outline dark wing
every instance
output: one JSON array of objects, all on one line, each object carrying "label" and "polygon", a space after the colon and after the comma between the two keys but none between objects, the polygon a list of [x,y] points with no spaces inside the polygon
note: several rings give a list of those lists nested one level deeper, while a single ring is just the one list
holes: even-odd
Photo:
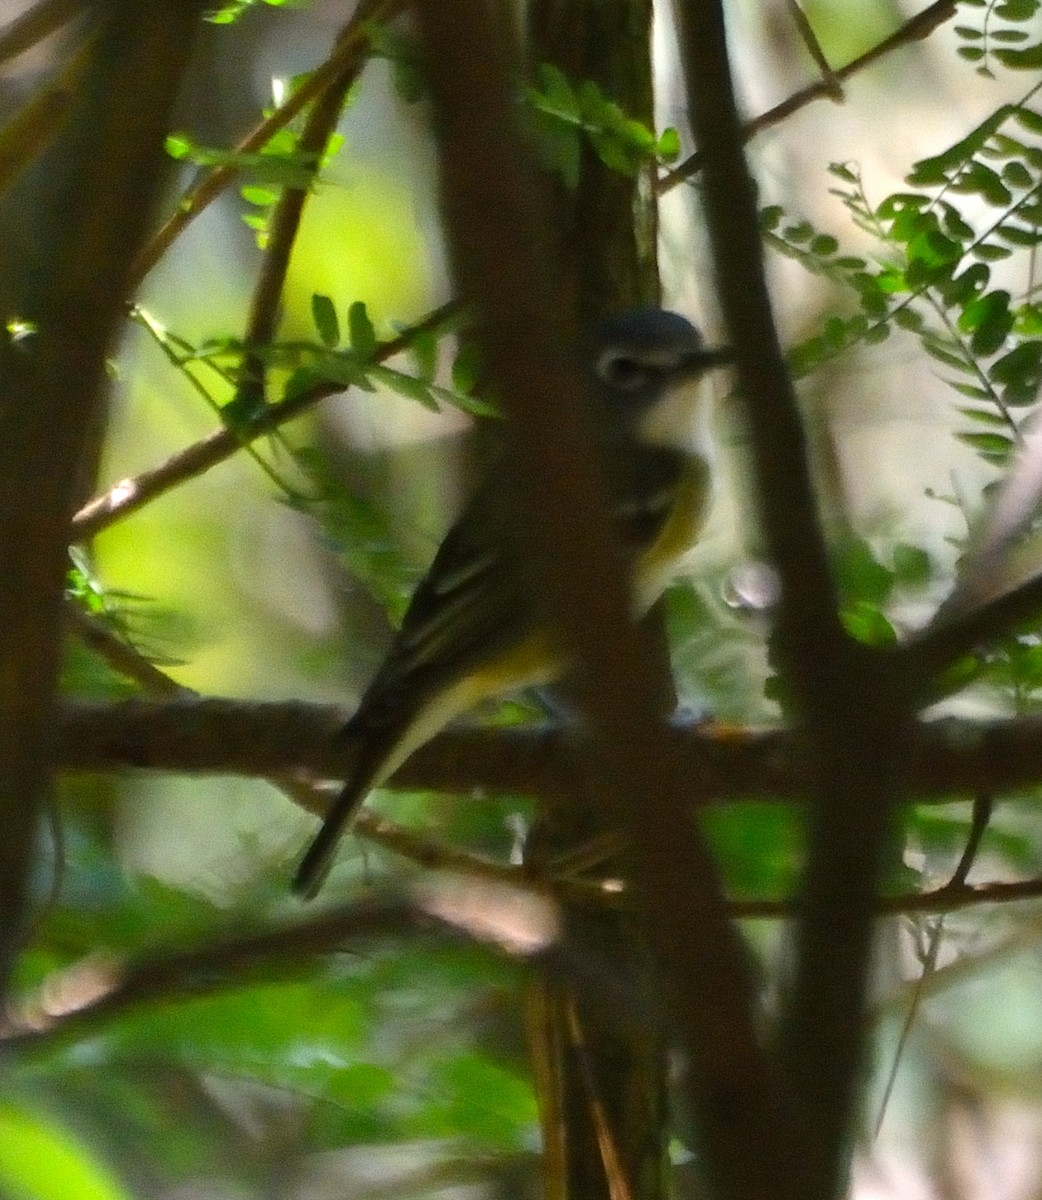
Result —
[{"label": "dark wing", "polygon": [[341,833],[428,705],[447,689],[470,675],[474,670],[523,643],[534,628],[531,606],[509,549],[513,541],[501,487],[489,484],[475,495],[442,542],[428,572],[413,595],[400,628],[383,663],[342,734],[359,745],[355,770],[336,800],[298,868],[293,889],[309,899],[317,893],[327,873]]}]

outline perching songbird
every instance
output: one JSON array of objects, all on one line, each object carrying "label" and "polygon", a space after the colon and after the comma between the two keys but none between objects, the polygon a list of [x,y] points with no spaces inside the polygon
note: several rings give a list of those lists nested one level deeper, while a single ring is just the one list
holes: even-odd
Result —
[{"label": "perching songbird", "polygon": [[[354,771],[335,800],[297,870],[292,890],[308,899],[317,893],[331,865],[339,839],[369,792],[392,774],[411,753],[459,715],[485,699],[554,680],[567,668],[567,658],[541,629],[512,545],[514,517],[500,481],[490,480],[473,497],[444,538],[427,573],[415,591],[390,650],[342,735],[359,747]],[[694,379],[732,357],[728,350],[706,348],[698,331],[681,315],[658,309],[638,309],[609,318],[594,329],[582,353],[594,409],[591,423],[600,441],[617,544],[632,574],[634,616],[644,614],[670,581],[678,558],[692,545],[703,520],[709,481],[706,462],[687,448],[695,399]]]}]

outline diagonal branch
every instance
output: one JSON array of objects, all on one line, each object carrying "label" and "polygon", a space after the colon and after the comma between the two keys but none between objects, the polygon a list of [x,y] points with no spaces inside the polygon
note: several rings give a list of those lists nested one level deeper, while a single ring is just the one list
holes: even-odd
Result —
[{"label": "diagonal branch", "polygon": [[[771,109],[743,125],[739,135],[743,143],[779,124],[808,104],[820,99],[835,99],[836,86],[898,49],[924,39],[955,15],[957,7],[956,0],[935,0],[928,7],[905,22],[900,28],[876,45],[844,66],[833,70],[825,77],[798,91]],[[658,194],[664,194],[700,171],[705,163],[700,149],[660,178],[657,187]]]},{"label": "diagonal branch", "polygon": [[38,0],[38,2],[0,29],[0,65],[30,49],[69,22],[87,7],[87,0]]},{"label": "diagonal branch", "polygon": [[[86,540],[187,480],[203,474],[252,442],[302,414],[322,400],[345,390],[342,383],[320,382],[291,398],[271,404],[246,426],[226,427],[217,430],[180,451],[158,466],[130,479],[122,480],[81,508],[72,520],[71,541]],[[384,362],[406,349],[419,334],[439,330],[458,316],[459,307],[451,300],[394,338],[380,344],[369,361],[370,365]]]},{"label": "diagonal branch", "polygon": [[[345,72],[359,69],[369,47],[367,28],[352,22],[331,55],[268,117],[261,122],[233,148],[239,155],[259,152],[280,129],[284,128],[313,101],[336,83]],[[239,178],[239,168],[234,165],[220,165],[206,171],[197,182],[182,195],[173,212],[138,255],[131,274],[128,295],[134,295],[141,282],[190,223]],[[371,20],[388,20],[404,7],[404,0],[374,0],[368,15]]]},{"label": "diagonal branch", "polygon": [[[271,218],[268,239],[252,300],[245,339],[247,354],[242,367],[240,385],[252,389],[259,402],[264,396],[264,369],[262,356],[258,352],[269,345],[275,337],[284,282],[310,188],[286,186],[283,190]],[[360,75],[365,60],[361,52],[350,58],[317,98],[297,142],[296,151],[318,166],[335,129],[349,91]],[[381,13],[381,0],[362,0],[337,40],[338,47],[356,43],[360,35],[365,35],[367,23]]]}]

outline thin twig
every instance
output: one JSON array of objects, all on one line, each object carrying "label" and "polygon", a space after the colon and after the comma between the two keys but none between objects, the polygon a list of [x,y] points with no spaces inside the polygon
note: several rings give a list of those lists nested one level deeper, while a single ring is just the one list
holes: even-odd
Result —
[{"label": "thin twig", "polygon": [[[1007,904],[1042,898],[1042,876],[1022,881],[955,885],[950,883],[929,891],[878,898],[874,901],[874,913],[879,916],[938,913],[943,914],[980,905]],[[793,900],[744,900],[732,901],[730,907],[736,918],[791,918],[798,910]]]},{"label": "thin twig", "polygon": [[174,951],[128,962],[94,956],[51,978],[47,999],[23,1000],[0,1037],[0,1044],[12,1049],[38,1048],[62,1038],[80,1036],[100,1022],[111,1020],[140,1003],[161,999],[168,1001],[213,994],[260,979],[277,978],[307,970],[307,960],[313,956],[341,952],[377,938],[415,936],[437,929],[436,922],[413,904],[398,900],[374,899],[332,910],[258,934],[214,941],[196,949],[183,952]]},{"label": "thin twig", "polygon": [[828,60],[813,28],[798,0],[787,0],[787,8],[807,49],[822,75],[821,83],[825,85],[829,98],[838,103],[844,99],[841,83]]},{"label": "thin twig", "polygon": [[4,123],[0,131],[0,193],[6,193],[32,161],[52,143],[64,124],[82,86],[94,49],[93,33],[88,30],[54,75],[42,83]]},{"label": "thin twig", "polygon": [[[402,901],[377,898],[341,907],[255,935],[217,940],[190,951],[170,951],[128,963],[96,954],[49,976],[44,987],[9,1007],[6,1027],[0,1033],[0,1043],[8,1050],[32,1052],[79,1036],[143,1003],[194,998],[268,979],[280,979],[308,969],[311,957],[346,952],[377,939],[424,936],[458,937],[460,931],[475,932],[465,918],[445,924],[446,905],[433,904],[427,909]],[[1042,897],[1042,878],[1015,883],[991,883],[888,898],[876,902],[879,914],[942,911],[973,905],[1015,902]],[[793,902],[783,901],[731,901],[728,908],[736,917],[791,918]],[[532,890],[532,884],[518,867],[504,877],[514,893]]]},{"label": "thin twig", "polygon": [[0,30],[0,65],[33,47],[67,23],[87,7],[87,0],[39,0],[39,2],[18,16]]},{"label": "thin twig", "polygon": [[138,684],[147,695],[155,697],[182,698],[197,697],[198,693],[179,684],[150,661],[102,619],[86,612],[72,599],[66,598],[64,606],[65,618],[83,643],[107,662],[115,671]]},{"label": "thin twig", "polygon": [[1037,616],[1042,610],[1042,575],[1037,575],[1012,590],[985,602],[971,612],[930,627],[895,650],[901,669],[907,673],[910,686],[929,697],[936,676],[956,663],[961,657],[994,640],[1008,636],[1019,623]]},{"label": "thin twig", "polygon": [[[844,66],[833,71],[830,79],[822,79],[798,91],[771,109],[743,125],[740,134],[743,143],[782,122],[800,109],[817,100],[833,98],[834,81],[843,82],[892,52],[915,41],[922,40],[956,14],[956,0],[937,0],[905,23],[900,28],[876,45]],[[698,150],[660,178],[657,187],[658,194],[664,194],[701,170],[703,165],[702,151]]]}]

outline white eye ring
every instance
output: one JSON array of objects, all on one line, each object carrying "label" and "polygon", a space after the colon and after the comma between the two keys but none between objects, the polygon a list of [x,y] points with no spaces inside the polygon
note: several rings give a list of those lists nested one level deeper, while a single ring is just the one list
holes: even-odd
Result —
[{"label": "white eye ring", "polygon": [[630,356],[610,350],[601,355],[596,366],[597,374],[601,380],[610,385],[625,390],[636,390],[648,384],[650,376],[647,366]]}]

